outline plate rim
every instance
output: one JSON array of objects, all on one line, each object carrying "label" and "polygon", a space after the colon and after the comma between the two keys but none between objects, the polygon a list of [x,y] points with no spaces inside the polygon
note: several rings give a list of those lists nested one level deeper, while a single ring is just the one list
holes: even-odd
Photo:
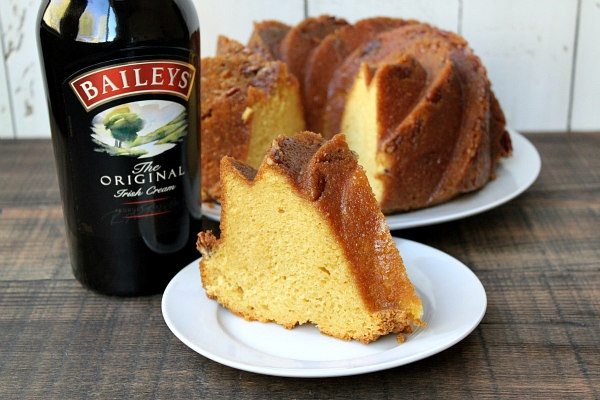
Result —
[{"label": "plate rim", "polygon": [[[533,157],[534,165],[526,172],[527,178],[524,183],[515,190],[500,198],[488,203],[475,208],[465,210],[455,213],[425,218],[421,220],[417,220],[405,222],[401,221],[394,221],[394,217],[401,217],[412,213],[421,212],[434,209],[438,206],[442,206],[450,204],[456,199],[460,199],[461,196],[444,203],[434,206],[416,210],[405,213],[398,213],[385,216],[387,224],[391,230],[396,230],[427,226],[458,220],[483,213],[492,209],[500,206],[514,199],[530,188],[537,179],[541,171],[542,163],[540,155],[538,151],[531,141],[525,136],[519,132],[511,128],[506,128],[510,135],[522,143],[523,148],[528,155]],[[215,203],[202,203],[202,215],[209,219],[218,222],[221,218],[211,211],[207,212],[207,208],[215,207]],[[513,152],[512,157],[518,156]],[[485,186],[479,190],[485,190]],[[470,194],[478,193],[475,191]],[[471,193],[465,193],[466,196]]]},{"label": "plate rim", "polygon": [[[487,294],[482,282],[470,268],[459,260],[449,254],[430,246],[407,239],[392,237],[396,246],[403,242],[410,246],[422,247],[433,255],[440,255],[451,260],[474,280],[474,284],[481,290],[481,308],[477,316],[458,336],[438,347],[433,347],[413,355],[387,361],[354,367],[316,368],[289,368],[269,367],[240,362],[216,354],[186,338],[177,328],[168,311],[168,301],[169,295],[177,281],[178,276],[184,273],[188,268],[197,267],[201,257],[190,263],[175,275],[166,287],[161,300],[161,312],[168,328],[179,340],[192,350],[213,361],[229,367],[249,372],[272,376],[300,378],[317,378],[350,376],[380,371],[401,366],[424,359],[448,349],[461,341],[474,331],[480,324],[487,310]],[[392,351],[398,347],[394,347],[381,353]]]}]

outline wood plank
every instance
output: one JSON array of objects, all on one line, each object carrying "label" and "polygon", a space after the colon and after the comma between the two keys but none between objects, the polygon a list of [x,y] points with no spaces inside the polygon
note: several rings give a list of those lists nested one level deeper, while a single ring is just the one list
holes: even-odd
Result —
[{"label": "wood plank", "polygon": [[16,125],[15,132],[17,138],[38,137],[50,137],[48,113],[40,64],[37,52],[36,26],[37,12],[41,2],[34,0],[5,0],[0,3],[0,11],[1,25],[4,31],[2,33],[8,79],[10,80],[10,92]]},{"label": "wood plank", "polygon": [[[538,307],[533,313],[543,319],[554,319],[554,323],[528,323],[532,315],[520,313],[523,289],[533,290],[532,295],[544,298],[546,289],[536,285],[513,288],[507,285],[501,301],[491,297],[487,317],[477,330],[460,343],[444,352],[408,366],[358,377],[330,379],[327,386],[321,380],[298,380],[250,374],[222,366],[192,352],[170,333],[162,321],[159,296],[133,299],[117,299],[94,294],[79,287],[73,281],[45,281],[0,283],[3,311],[0,315],[0,377],[3,383],[0,392],[3,398],[80,398],[88,396],[102,398],[126,398],[133,396],[167,398],[300,398],[398,398],[406,395],[406,388],[430,398],[502,397],[553,398],[560,396],[594,398],[598,390],[592,385],[600,378],[597,358],[597,338],[591,325],[575,325],[563,320],[553,307]],[[497,319],[498,311],[511,318]],[[599,282],[597,277],[590,284]]]},{"label": "wood plank", "polygon": [[50,140],[2,140],[0,147],[0,186],[1,190],[0,203],[0,208],[22,206],[60,206],[60,199],[57,176],[54,164],[54,154]]},{"label": "wood plank", "polygon": [[553,1],[551,6],[544,0],[537,0],[500,2],[492,0],[463,0],[463,12],[462,33],[486,66],[492,84],[507,117],[508,124],[518,130],[566,130],[568,113],[576,17],[577,1]]},{"label": "wood plank", "polygon": [[304,18],[304,0],[288,0],[284,2],[275,0],[259,0],[247,1],[225,0],[195,0],[201,25],[201,52],[203,57],[215,55],[217,35],[225,35],[246,44],[253,29],[253,21],[257,21],[269,19],[276,19],[289,24],[295,24]]},{"label": "wood plank", "polygon": [[38,209],[24,208],[3,208],[0,217],[0,254],[4,255],[0,259],[0,279],[7,280],[69,279],[72,277],[66,241],[66,234],[62,210],[59,206]]},{"label": "wood plank", "polygon": [[403,18],[412,18],[433,24],[446,30],[457,31],[458,26],[459,8],[459,0],[436,0],[424,2],[418,2],[410,0],[380,0],[375,3],[366,1],[356,0],[308,0],[308,12],[309,16],[315,16],[323,14],[329,14],[343,17],[352,22],[363,18],[375,16],[387,16]]},{"label": "wood plank", "polygon": [[597,42],[600,37],[600,0],[582,0],[579,25],[578,44],[574,86],[574,93],[571,125],[571,129],[576,131],[600,129],[600,76],[598,66],[600,62],[600,47]]},{"label": "wood plank", "polygon": [[0,279],[5,280],[20,279],[33,280],[37,279],[72,278],[66,242],[66,236],[51,142],[47,140],[3,140],[0,145],[0,235]]},{"label": "wood plank", "polygon": [[483,214],[443,224],[393,232],[398,235],[439,248],[466,263],[481,280],[487,292],[488,308],[481,325],[463,341],[439,354],[406,366],[356,377],[305,380],[271,377],[243,372],[217,364],[193,352],[172,335],[162,320],[159,296],[123,299],[98,295],[83,288],[70,276],[56,181],[48,178],[53,164],[50,141],[14,140],[0,142],[0,330],[0,398],[208,398],[212,399],[309,398],[405,398],[407,394],[427,398],[599,398],[600,362],[598,354],[600,311],[600,235],[596,226],[600,212],[600,133],[529,136],[542,155],[543,167],[538,181],[527,192],[507,204]]}]

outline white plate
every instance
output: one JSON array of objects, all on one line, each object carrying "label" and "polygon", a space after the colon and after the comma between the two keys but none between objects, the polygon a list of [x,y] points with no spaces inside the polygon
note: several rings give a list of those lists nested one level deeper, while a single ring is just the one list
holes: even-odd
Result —
[{"label": "white plate", "polygon": [[273,323],[250,322],[234,315],[214,301],[207,298],[201,285],[197,261],[187,266],[175,276],[165,290],[162,301],[163,316],[169,328],[179,339],[193,350],[210,359],[231,367],[262,374],[293,377],[326,377],[352,375],[388,369],[426,358],[451,346],[463,339],[479,324],[485,312],[487,300],[484,288],[473,272],[458,260],[438,250],[412,241],[394,238],[405,262],[408,274],[423,301],[425,328],[420,328],[406,338],[405,344],[398,344],[394,335],[389,335],[367,345],[354,341],[349,342],[322,335],[313,325],[305,325],[289,330]]},{"label": "white plate", "polygon": [[[499,206],[511,200],[523,192],[533,184],[539,174],[541,167],[541,159],[533,144],[524,136],[513,130],[508,129],[511,136],[513,147],[513,155],[501,161],[496,170],[496,179],[488,183],[481,189],[475,192],[463,195],[451,201],[433,207],[405,213],[389,215],[385,218],[390,229],[401,229],[428,225],[450,221],[474,215]],[[205,216],[216,221],[220,218],[221,207],[217,204],[205,203],[202,206],[202,211]]]}]

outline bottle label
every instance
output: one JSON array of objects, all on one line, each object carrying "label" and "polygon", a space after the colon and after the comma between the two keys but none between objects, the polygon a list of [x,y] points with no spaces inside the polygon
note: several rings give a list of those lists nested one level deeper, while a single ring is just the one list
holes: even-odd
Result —
[{"label": "bottle label", "polygon": [[182,62],[168,60],[154,60],[150,61],[132,62],[97,69],[81,75],[70,81],[70,85],[80,102],[88,111],[100,105],[119,98],[146,93],[165,93],[175,95],[188,100],[194,83],[195,69],[192,65]]},{"label": "bottle label", "polygon": [[[150,247],[172,252],[186,243],[190,214],[197,205],[198,166],[196,158],[189,155],[197,155],[197,135],[190,133],[196,131],[196,108],[191,105],[198,100],[192,95],[197,91],[196,68],[183,60],[157,59],[125,60],[100,67],[92,67],[74,74],[63,83],[68,92],[71,127],[69,136],[70,180],[78,184],[67,190],[77,211],[76,230],[94,235],[128,237],[142,236]],[[165,232],[174,232],[165,237]]]},{"label": "bottle label", "polygon": [[[104,153],[112,157],[128,157],[140,160],[131,164],[129,169],[117,175],[102,174],[99,178],[99,184],[104,187],[114,189],[113,198],[132,199],[144,198],[148,196],[166,195],[177,188],[172,181],[184,175],[183,165],[160,165],[152,159],[160,154],[173,149],[188,133],[188,122],[186,108],[175,102],[160,100],[147,100],[121,104],[96,114],[93,118],[90,132],[95,152]],[[143,201],[144,203],[157,202],[165,199],[161,197]],[[146,214],[128,216],[124,218],[139,218]],[[136,200],[124,204],[140,204]]]}]

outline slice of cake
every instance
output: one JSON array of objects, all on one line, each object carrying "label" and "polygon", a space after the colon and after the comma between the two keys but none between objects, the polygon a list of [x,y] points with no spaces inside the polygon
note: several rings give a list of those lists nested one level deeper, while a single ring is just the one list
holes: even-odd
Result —
[{"label": "slice of cake", "polygon": [[229,157],[222,158],[221,166],[222,200],[221,237],[218,241],[210,232],[199,233],[198,247],[203,255],[200,267],[202,282],[207,294],[233,312],[249,320],[277,323],[289,328],[306,323],[315,323],[323,333],[343,339],[354,339],[367,343],[389,333],[408,333],[413,325],[421,325],[422,304],[407,275],[401,258],[363,171],[341,134],[327,141],[315,133],[305,132],[291,137],[277,137],[258,171]]},{"label": "slice of cake", "polygon": [[200,131],[201,151],[202,195],[203,201],[218,200],[220,196],[219,173],[219,164],[222,156],[232,156],[256,168],[261,162],[273,139],[280,134],[292,134],[304,130],[303,110],[297,79],[289,73],[286,65],[279,61],[270,61],[233,40],[221,37],[218,43],[217,56],[201,60],[201,127]]}]

